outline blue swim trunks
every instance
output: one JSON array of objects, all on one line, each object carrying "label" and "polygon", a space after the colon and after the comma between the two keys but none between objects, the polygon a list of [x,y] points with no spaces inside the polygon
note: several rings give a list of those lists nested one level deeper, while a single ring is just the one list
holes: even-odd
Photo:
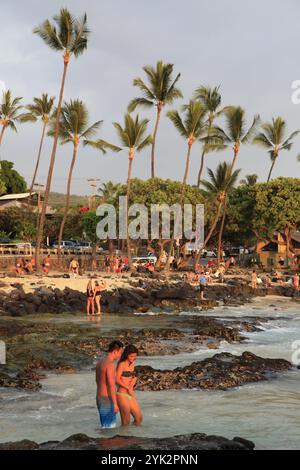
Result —
[{"label": "blue swim trunks", "polygon": [[100,422],[101,427],[107,429],[116,427],[116,414],[114,410],[114,406],[112,401],[110,397],[96,397],[96,401],[99,414]]}]

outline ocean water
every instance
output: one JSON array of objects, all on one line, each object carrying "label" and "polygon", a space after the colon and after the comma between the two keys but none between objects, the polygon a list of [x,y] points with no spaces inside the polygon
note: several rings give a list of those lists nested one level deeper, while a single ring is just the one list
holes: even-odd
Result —
[{"label": "ocean water", "polygon": [[[117,430],[118,434],[162,437],[188,433],[203,432],[207,434],[218,434],[230,438],[240,436],[254,441],[258,449],[300,449],[300,371],[295,368],[291,371],[285,372],[271,380],[255,384],[250,384],[227,391],[206,391],[192,390],[152,392],[136,392],[143,412],[144,422],[140,428],[130,427]],[[95,380],[93,371],[87,370],[75,374],[49,375],[42,383],[44,388],[39,392],[32,392],[0,389],[0,442],[30,439],[40,442],[63,439],[74,433],[85,433],[91,436],[110,436],[116,434],[116,430],[103,431],[99,429],[97,411],[95,405]],[[193,353],[171,356],[139,358],[138,363],[161,368],[171,368],[188,364],[223,351],[239,354],[246,350],[264,357],[284,358],[297,363],[300,356],[297,351],[300,347],[300,310],[298,305],[279,298],[260,299],[248,305],[236,308],[219,308],[205,314],[229,319],[233,318],[260,317],[263,323],[261,331],[247,334],[247,342],[242,344],[230,344],[223,342],[219,350],[210,350],[204,347]],[[145,323],[148,328],[154,320],[156,327],[171,325],[175,327],[179,316],[161,315],[159,319],[150,315],[146,318],[139,316],[130,319],[130,326],[126,320],[126,327],[139,328]],[[122,328],[122,318],[111,320],[114,328]],[[273,317],[267,324],[263,322],[266,317]],[[183,312],[181,317],[190,313]]]}]

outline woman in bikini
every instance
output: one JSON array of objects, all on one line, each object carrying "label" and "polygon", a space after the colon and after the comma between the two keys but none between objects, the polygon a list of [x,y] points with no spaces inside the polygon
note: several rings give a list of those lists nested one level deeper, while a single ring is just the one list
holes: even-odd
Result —
[{"label": "woman in bikini", "polygon": [[127,345],[124,350],[117,367],[116,380],[118,386],[117,399],[121,417],[122,426],[126,426],[130,424],[130,417],[133,416],[135,425],[138,426],[142,423],[142,414],[134,393],[134,388],[137,381],[134,365],[138,352],[137,348],[133,345]]},{"label": "woman in bikini", "polygon": [[90,308],[92,311],[92,315],[94,315],[94,294],[93,285],[91,280],[90,279],[87,285],[87,289],[86,293],[87,299],[87,313],[88,317],[90,313]]},{"label": "woman in bikini", "polygon": [[100,304],[101,298],[101,291],[106,288],[106,284],[105,283],[99,284],[98,281],[95,281],[94,294],[94,300],[96,304],[97,308],[97,313],[99,317],[101,313],[101,302]]}]

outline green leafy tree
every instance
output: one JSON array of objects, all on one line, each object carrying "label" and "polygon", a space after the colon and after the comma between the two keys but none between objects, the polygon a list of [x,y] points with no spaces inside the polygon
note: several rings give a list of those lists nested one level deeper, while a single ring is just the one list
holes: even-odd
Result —
[{"label": "green leafy tree", "polygon": [[253,140],[253,143],[258,145],[268,150],[269,155],[271,160],[271,167],[268,175],[267,182],[269,182],[271,177],[274,166],[279,156],[279,153],[285,150],[289,151],[293,144],[292,139],[298,135],[300,131],[298,130],[291,133],[288,137],[285,135],[286,131],[286,122],[280,117],[272,118],[272,122],[263,123],[262,128],[263,132],[258,133]]},{"label": "green leafy tree", "polygon": [[48,94],[42,94],[41,98],[33,97],[33,103],[26,106],[27,112],[23,113],[20,117],[20,122],[42,122],[42,130],[36,163],[30,187],[30,195],[33,191],[34,185],[36,178],[39,166],[42,151],[45,135],[46,130],[50,117],[54,102],[55,97],[48,97]]},{"label": "green leafy tree", "polygon": [[17,133],[16,123],[20,120],[20,111],[22,107],[20,103],[22,99],[21,97],[12,98],[11,90],[3,91],[2,102],[0,105],[0,123],[1,127],[0,138],[0,147],[3,140],[4,133],[7,128],[9,128]]},{"label": "green leafy tree", "polygon": [[6,160],[1,161],[0,178],[6,189],[6,193],[9,194],[24,193],[27,189],[27,185],[25,180],[14,168],[14,163]]},{"label": "green leafy tree", "polygon": [[256,200],[253,224],[254,230],[258,239],[263,239],[276,242],[274,235],[276,231],[282,232],[285,236],[287,257],[290,257],[293,251],[293,246],[291,238],[291,231],[300,228],[300,180],[296,178],[284,178],[282,177],[266,183],[258,184],[256,188]]},{"label": "green leafy tree", "polygon": [[89,31],[87,27],[87,16],[85,13],[81,19],[75,18],[66,8],[62,8],[58,15],[54,16],[54,24],[47,19],[39,26],[34,29],[34,33],[38,35],[45,43],[50,48],[58,52],[62,53],[64,65],[57,108],[56,116],[55,129],[51,156],[43,202],[37,235],[36,252],[36,263],[37,269],[40,269],[40,248],[43,237],[45,219],[55,162],[59,135],[59,127],[61,110],[68,67],[70,59],[73,55],[76,59],[87,49]]},{"label": "green leafy tree", "polygon": [[129,103],[128,110],[130,112],[134,111],[138,106],[149,107],[156,107],[156,121],[152,140],[151,163],[151,177],[155,178],[155,149],[156,139],[161,113],[165,105],[172,104],[175,99],[183,97],[180,89],[175,86],[180,77],[179,73],[174,80],[172,79],[174,65],[160,61],[158,61],[155,67],[149,65],[142,67],[146,75],[148,81],[148,85],[140,78],[134,78],[133,85],[139,88],[142,94],[142,97],[135,98]]}]

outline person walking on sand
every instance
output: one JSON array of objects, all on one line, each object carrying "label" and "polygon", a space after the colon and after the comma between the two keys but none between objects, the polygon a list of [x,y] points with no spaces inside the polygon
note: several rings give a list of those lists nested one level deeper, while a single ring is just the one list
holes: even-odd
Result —
[{"label": "person walking on sand", "polygon": [[69,269],[73,275],[74,278],[76,278],[76,277],[79,273],[79,264],[77,260],[76,259],[72,259],[69,266]]},{"label": "person walking on sand", "polygon": [[126,346],[118,363],[116,377],[116,381],[118,386],[117,397],[117,401],[121,417],[122,426],[126,426],[130,424],[131,414],[134,419],[134,425],[138,426],[141,425],[142,419],[142,414],[134,393],[134,388],[137,381],[134,363],[138,354],[138,349],[133,345],[131,344]]},{"label": "person walking on sand", "polygon": [[88,316],[89,316],[90,312],[90,310],[92,310],[92,314],[94,317],[94,294],[93,285],[91,280],[90,279],[87,285],[86,295],[87,299],[86,311]]},{"label": "person walking on sand", "polygon": [[43,267],[43,271],[47,274],[48,274],[50,269],[51,263],[50,255],[47,255],[45,259],[44,258]]},{"label": "person walking on sand", "polygon": [[253,289],[257,289],[257,274],[255,270],[253,270],[251,277],[251,285]]},{"label": "person walking on sand", "polygon": [[116,367],[114,362],[119,360],[123,351],[123,344],[119,341],[114,341],[109,344],[107,356],[96,363],[96,380],[97,388],[96,403],[99,413],[100,425],[103,429],[107,429],[116,427],[116,416],[119,411],[116,394]]},{"label": "person walking on sand", "polygon": [[97,313],[99,317],[101,314],[101,291],[105,289],[106,287],[106,283],[104,282],[101,284],[100,285],[98,281],[95,281],[94,294],[94,300],[96,304],[97,308]]},{"label": "person walking on sand", "polygon": [[200,298],[202,300],[204,300],[204,294],[206,287],[207,283],[206,276],[203,274],[199,276],[199,280]]}]

